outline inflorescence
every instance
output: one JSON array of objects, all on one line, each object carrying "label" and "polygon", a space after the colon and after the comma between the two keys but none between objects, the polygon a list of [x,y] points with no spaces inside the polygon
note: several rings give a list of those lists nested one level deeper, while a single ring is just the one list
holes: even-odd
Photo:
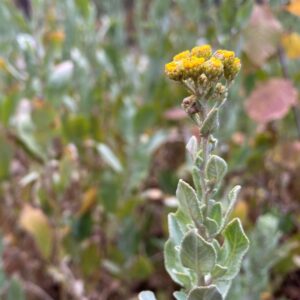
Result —
[{"label": "inflorescence", "polygon": [[[192,95],[183,100],[182,105],[185,111],[191,116],[193,120],[200,124],[204,121],[203,117],[206,113],[207,100],[212,100],[217,101],[214,107],[216,108],[221,107],[226,100],[229,87],[237,75],[241,68],[241,64],[240,60],[233,51],[219,49],[213,53],[210,45],[204,45],[200,46],[197,46],[192,49],[181,52],[173,57],[173,60],[165,65],[165,74],[171,79],[183,83]],[[199,113],[199,117],[194,116]]]},{"label": "inflorescence", "polygon": [[235,57],[235,53],[233,51],[223,50],[218,50],[214,53],[212,53],[212,49],[210,45],[203,45],[195,47],[191,50],[184,51],[174,56],[172,61],[165,65],[165,73],[170,79],[184,83],[191,92],[199,95],[212,86],[225,79],[227,85],[234,80],[241,67],[241,63],[239,58]]}]

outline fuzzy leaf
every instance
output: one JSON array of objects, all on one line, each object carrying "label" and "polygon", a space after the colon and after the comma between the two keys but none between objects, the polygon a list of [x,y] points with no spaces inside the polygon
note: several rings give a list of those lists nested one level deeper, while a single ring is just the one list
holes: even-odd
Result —
[{"label": "fuzzy leaf", "polygon": [[218,230],[219,227],[216,221],[208,217],[205,222],[205,225],[210,236],[214,235]]},{"label": "fuzzy leaf", "polygon": [[140,293],[139,294],[139,300],[156,300],[156,298],[153,292],[149,291],[144,291]]},{"label": "fuzzy leaf", "polygon": [[170,238],[175,245],[180,245],[181,242],[183,238],[184,234],[177,219],[175,214],[174,213],[170,213],[168,216],[168,226]]},{"label": "fuzzy leaf", "polygon": [[219,109],[215,108],[211,110],[207,116],[207,117],[203,123],[201,128],[200,131],[203,136],[208,136],[208,135],[213,133],[216,128],[217,130],[218,126],[218,110]]},{"label": "fuzzy leaf", "polygon": [[197,167],[201,166],[201,165],[203,162],[203,151],[200,149],[197,154],[196,157],[195,164]]},{"label": "fuzzy leaf", "polygon": [[226,273],[228,269],[227,267],[224,267],[218,264],[216,264],[214,269],[213,270],[211,276],[212,274],[212,278],[217,279],[215,278],[221,277],[226,274]]},{"label": "fuzzy leaf", "polygon": [[188,184],[182,180],[180,180],[177,188],[176,195],[179,202],[179,206],[183,213],[187,214],[186,215],[191,217],[195,222],[199,222],[203,219],[200,208],[199,209],[199,204],[196,193],[195,192],[193,188]]},{"label": "fuzzy leaf", "polygon": [[101,156],[104,161],[115,171],[119,173],[123,170],[122,166],[119,160],[115,154],[113,152],[107,145],[100,143],[97,146],[97,150],[98,152]]},{"label": "fuzzy leaf", "polygon": [[217,261],[219,261],[219,259],[221,256],[221,247],[219,243],[216,239],[213,239],[212,244],[216,252],[217,256]]},{"label": "fuzzy leaf", "polygon": [[222,294],[224,299],[228,300],[232,300],[226,298],[230,288],[232,281],[230,280],[222,280],[215,282],[215,284],[220,293]]},{"label": "fuzzy leaf", "polygon": [[169,239],[165,244],[164,247],[164,259],[165,267],[167,271],[172,279],[172,280],[178,284],[187,288],[191,286],[190,279],[190,273],[181,265],[180,260],[179,253],[180,252],[175,249],[176,245]]},{"label": "fuzzy leaf", "polygon": [[228,269],[226,273],[222,278],[222,280],[230,280],[234,278],[238,274],[243,257],[246,253],[248,249],[249,245],[249,241],[243,230],[240,220],[236,218],[230,222],[227,226],[224,231],[224,236],[225,240],[223,245],[221,249],[221,255],[220,259],[218,263],[223,266],[227,267]]},{"label": "fuzzy leaf", "polygon": [[19,223],[22,229],[23,229],[32,235],[40,251],[45,258],[48,258],[51,254],[53,242],[53,233],[49,223],[48,219],[44,213],[39,208],[35,208],[29,205],[25,205],[21,212]]},{"label": "fuzzy leaf", "polygon": [[216,155],[211,155],[209,159],[205,170],[206,176],[209,180],[212,185],[216,187],[220,182],[223,178],[226,173],[227,169],[227,165],[225,161],[220,157]]},{"label": "fuzzy leaf", "polygon": [[210,214],[210,218],[213,219],[220,227],[222,220],[222,204],[219,202],[215,202],[217,203],[214,203],[211,209]]},{"label": "fuzzy leaf", "polygon": [[182,242],[180,252],[180,258],[183,265],[184,266],[195,271],[198,274],[207,274],[214,268],[216,261],[216,253],[214,248],[211,244],[207,242],[198,234],[194,231],[189,231],[185,236]]},{"label": "fuzzy leaf", "polygon": [[221,294],[218,290],[216,286],[212,285],[211,286],[203,287],[198,287],[193,289],[188,296],[188,300],[223,300],[223,298]]},{"label": "fuzzy leaf", "polygon": [[179,226],[180,226],[181,230],[184,234],[188,231],[189,231],[192,225],[192,220],[186,215],[178,208],[174,215]]},{"label": "fuzzy leaf", "polygon": [[189,140],[186,146],[187,151],[189,152],[193,159],[194,161],[196,158],[196,157],[198,150],[198,142],[196,137],[194,136],[192,136]]},{"label": "fuzzy leaf", "polygon": [[202,189],[200,179],[201,181],[200,172],[200,171],[198,167],[197,166],[193,166],[192,170],[192,174],[194,185],[196,189],[198,197],[202,197]]},{"label": "fuzzy leaf", "polygon": [[241,186],[237,185],[238,186],[234,186],[230,192],[229,192],[227,197],[229,202],[228,209],[227,207],[226,213],[224,217],[224,221],[223,226],[225,226],[228,221],[231,214],[237,201],[239,192],[240,192],[241,188]]},{"label": "fuzzy leaf", "polygon": [[176,300],[187,300],[187,296],[186,293],[185,293],[181,291],[177,291],[173,293],[174,296]]}]

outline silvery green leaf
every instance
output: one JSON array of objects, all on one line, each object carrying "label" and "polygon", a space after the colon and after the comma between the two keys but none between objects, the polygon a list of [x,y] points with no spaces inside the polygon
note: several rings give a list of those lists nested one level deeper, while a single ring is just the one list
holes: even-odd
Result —
[{"label": "silvery green leaf", "polygon": [[208,179],[211,185],[214,185],[212,186],[217,187],[220,182],[223,178],[226,173],[227,169],[227,165],[225,161],[220,157],[216,155],[211,155],[208,161],[205,171],[206,176]]},{"label": "silvery green leaf", "polygon": [[222,225],[219,230],[219,234],[222,231],[228,222],[231,214],[233,210],[236,203],[239,192],[241,188],[241,186],[237,185],[230,191],[227,197],[228,199],[229,204],[226,211],[225,215],[223,219]]},{"label": "silvery green leaf", "polygon": [[198,145],[197,138],[194,136],[192,136],[189,140],[186,146],[187,151],[190,153],[194,161],[196,158],[196,157],[198,149]]},{"label": "silvery green leaf", "polygon": [[207,218],[204,224],[205,224],[207,230],[210,236],[214,235],[218,230],[219,227],[216,221],[208,217]]},{"label": "silvery green leaf", "polygon": [[32,107],[30,101],[26,99],[22,99],[17,106],[17,110],[15,116],[12,121],[13,125],[16,129],[17,136],[18,142],[22,144],[24,148],[29,154],[42,161],[47,159],[46,154],[37,140],[35,134],[37,131],[31,117]]},{"label": "silvery green leaf", "polygon": [[217,256],[217,260],[218,262],[221,255],[221,247],[219,243],[216,239],[213,239],[212,242],[212,244],[216,252]]},{"label": "silvery green leaf", "polygon": [[228,268],[220,265],[218,264],[216,264],[214,269],[212,271],[211,275],[213,279],[215,279],[219,277],[222,277],[227,272]]},{"label": "silvery green leaf", "polygon": [[195,288],[189,293],[188,298],[187,300],[223,300],[223,298],[221,294],[215,285],[211,285],[209,286],[203,287],[199,287]]},{"label": "silvery green leaf", "polygon": [[179,226],[180,226],[181,230],[184,234],[188,231],[189,231],[191,226],[193,226],[193,223],[191,219],[178,208],[174,215]]},{"label": "silvery green leaf", "polygon": [[[222,294],[224,299],[229,300],[231,300],[230,298],[228,299],[226,297],[228,293],[232,283],[232,280],[219,280],[214,284],[218,287],[217,288],[221,294]],[[240,300],[240,298],[238,299]]]},{"label": "silvery green leaf", "polygon": [[59,89],[64,87],[70,83],[74,72],[74,66],[73,62],[68,60],[61,63],[55,66],[50,74],[48,82],[48,84],[50,88]]},{"label": "silvery green leaf", "polygon": [[219,202],[217,202],[212,205],[209,215],[209,217],[213,220],[220,226],[222,221],[222,204]]},{"label": "silvery green leaf", "polygon": [[176,300],[187,300],[187,294],[181,291],[177,291],[173,293],[174,296]]},{"label": "silvery green leaf", "polygon": [[202,196],[202,190],[201,183],[200,170],[197,166],[193,166],[192,170],[192,174],[194,185],[195,186],[198,197],[201,198]]},{"label": "silvery green leaf", "polygon": [[195,163],[196,166],[200,167],[203,162],[203,151],[200,149],[197,154],[196,156]]},{"label": "silvery green leaf", "polygon": [[123,169],[121,164],[119,160],[115,154],[113,152],[107,145],[100,143],[96,147],[99,154],[100,154],[102,158],[113,170],[117,172],[121,172]]},{"label": "silvery green leaf", "polygon": [[201,135],[206,136],[213,133],[216,128],[217,130],[218,124],[218,110],[216,107],[209,112],[200,129]]},{"label": "silvery green leaf", "polygon": [[241,222],[237,217],[228,224],[224,231],[224,243],[221,249],[221,256],[218,262],[219,264],[228,268],[226,275],[222,276],[222,280],[230,280],[234,278],[238,274],[242,260],[247,251],[249,247],[249,241],[243,230]]},{"label": "silvery green leaf", "polygon": [[192,230],[193,231],[188,232],[183,239],[180,250],[180,258],[183,266],[190,269],[194,270],[198,274],[207,274],[211,272],[215,265],[216,261],[216,253],[214,247],[209,243],[202,238],[196,231]]},{"label": "silvery green leaf", "polygon": [[176,248],[176,246],[170,239],[165,243],[164,248],[164,261],[165,267],[166,269],[173,281],[180,285],[185,287],[188,288],[191,286],[191,275],[189,271],[188,273],[188,270],[184,268],[180,262],[179,252]]},{"label": "silvery green leaf", "polygon": [[153,292],[149,291],[144,291],[140,293],[139,294],[139,300],[156,300],[156,298]]},{"label": "silvery green leaf", "polygon": [[184,235],[184,233],[181,228],[175,214],[174,213],[170,213],[168,216],[168,226],[170,238],[175,245],[180,245]]},{"label": "silvery green leaf", "polygon": [[193,188],[188,184],[182,180],[180,180],[176,191],[176,196],[179,202],[179,206],[183,213],[187,214],[186,215],[191,217],[194,222],[200,223],[203,219],[201,211],[199,207],[199,203],[197,197],[197,196]]}]

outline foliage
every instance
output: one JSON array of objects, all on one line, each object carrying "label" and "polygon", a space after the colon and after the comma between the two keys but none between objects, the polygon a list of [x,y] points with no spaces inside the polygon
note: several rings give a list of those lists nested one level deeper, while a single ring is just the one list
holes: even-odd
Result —
[{"label": "foliage", "polygon": [[279,220],[273,215],[267,214],[259,217],[255,227],[250,235],[250,248],[243,264],[243,271],[234,283],[229,292],[228,299],[237,300],[241,298],[249,300],[259,299],[263,293],[270,293],[270,279],[269,277],[270,271],[278,261],[288,256],[290,251],[295,246],[290,243],[280,246],[279,243],[282,234],[279,230]]},{"label": "foliage", "polygon": [[[20,281],[18,277],[7,278],[6,274],[5,273],[4,267],[1,263],[0,268],[0,292],[1,298],[6,297],[3,299],[10,300],[24,300],[25,298],[25,292],[22,286]],[[3,253],[3,241],[1,237],[0,244],[0,254],[2,257]]]},{"label": "foliage", "polygon": [[[179,181],[176,193],[178,201],[178,208],[176,212],[169,214],[168,223],[170,236],[165,245],[164,253],[166,269],[174,281],[183,287],[180,293],[174,293],[175,299],[200,300],[207,300],[212,299],[221,300],[226,298],[232,280],[239,272],[241,262],[249,246],[249,241],[243,230],[240,219],[236,218],[229,222],[229,217],[235,204],[240,186],[234,187],[227,196],[227,207],[220,201],[214,200],[227,169],[227,164],[222,158],[212,153],[217,143],[213,135],[218,130],[218,112],[227,100],[228,89],[239,71],[241,66],[239,58],[235,58],[235,52],[224,50],[217,50],[212,56],[212,51],[209,45],[196,46],[191,51],[184,51],[174,57],[171,63],[166,64],[165,71],[167,76],[185,85],[192,95],[183,100],[182,107],[200,129],[200,146],[197,145],[197,140],[194,135],[188,144],[188,148],[194,161],[193,179],[197,192],[187,183],[182,180]],[[142,292],[140,299],[146,298]]]},{"label": "foliage", "polygon": [[[185,120],[176,100],[184,96],[182,89],[166,80],[163,75],[163,65],[171,53],[192,47],[196,44],[210,43],[216,48],[229,48],[235,51],[243,63],[242,71],[229,91],[230,105],[223,106],[218,134],[220,155],[229,163],[224,179],[227,187],[242,183],[243,189],[234,214],[243,208],[246,227],[250,230],[259,213],[276,209],[282,213],[281,222],[285,224],[284,239],[297,230],[299,189],[297,128],[294,117],[298,102],[288,99],[283,116],[270,96],[270,110],[281,119],[256,125],[243,103],[263,84],[279,79],[289,83],[287,93],[291,95],[299,88],[298,36],[300,31],[296,0],[287,4],[277,0],[261,5],[251,0],[165,0],[94,1],[90,0],[20,0],[16,1],[2,0],[0,5],[0,225],[4,246],[2,263],[6,282],[16,287],[16,294],[22,286],[27,298],[80,299],[129,299],[145,288],[154,290],[159,299],[170,299],[170,294],[178,287],[173,284],[162,267],[163,244],[167,235],[166,214],[173,210],[173,196],[179,177],[191,183],[190,173],[197,175],[189,159],[185,160],[184,145],[196,129]],[[282,278],[295,267],[300,250],[296,250],[289,260],[285,273],[276,269],[276,278]],[[213,112],[206,128],[215,127]],[[221,188],[217,196],[229,193]],[[178,291],[176,297],[183,297]],[[199,193],[199,185],[194,188]]]}]

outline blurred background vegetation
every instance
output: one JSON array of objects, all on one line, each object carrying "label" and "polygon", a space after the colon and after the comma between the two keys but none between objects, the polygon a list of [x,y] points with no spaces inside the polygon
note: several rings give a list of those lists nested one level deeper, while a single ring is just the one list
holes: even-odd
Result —
[{"label": "blurred background vegetation", "polygon": [[162,248],[167,235],[166,216],[177,205],[174,196],[178,178],[189,180],[190,163],[185,153],[185,143],[192,134],[198,134],[179,106],[186,93],[180,86],[166,79],[163,73],[164,65],[176,53],[199,44],[210,43],[213,47],[233,49],[242,59],[243,69],[232,88],[221,122],[219,152],[229,163],[230,171],[226,179],[226,187],[241,183],[243,190],[234,214],[243,220],[252,244],[240,275],[233,285],[228,300],[245,300],[300,299],[300,140],[300,118],[298,93],[300,86],[300,1],[266,0],[52,0],[1,0],[0,6],[0,251],[2,258],[0,266],[0,298],[10,300],[31,299],[56,300],[73,299],[136,299],[138,292],[144,289],[154,290],[161,300],[171,299],[172,292],[179,288],[173,284],[164,270]]}]

